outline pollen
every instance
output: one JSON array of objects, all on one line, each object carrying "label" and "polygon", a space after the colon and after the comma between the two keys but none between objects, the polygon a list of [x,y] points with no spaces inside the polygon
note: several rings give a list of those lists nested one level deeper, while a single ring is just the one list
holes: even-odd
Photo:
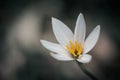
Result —
[{"label": "pollen", "polygon": [[82,44],[80,44],[76,41],[73,43],[71,40],[67,46],[66,44],[66,48],[68,51],[68,53],[69,51],[74,58],[78,58],[80,54],[82,54],[83,49],[82,48]]}]

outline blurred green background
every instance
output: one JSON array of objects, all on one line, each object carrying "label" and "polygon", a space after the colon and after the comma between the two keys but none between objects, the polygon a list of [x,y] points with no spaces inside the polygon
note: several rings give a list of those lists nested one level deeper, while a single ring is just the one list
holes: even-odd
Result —
[{"label": "blurred green background", "polygon": [[120,11],[119,0],[1,0],[0,3],[0,80],[91,80],[82,72],[74,61],[66,62],[64,62],[58,61],[54,59],[49,55],[49,51],[42,46],[38,40],[43,39],[54,42],[57,42],[52,31],[51,18],[51,17],[55,17],[59,19],[71,28],[72,32],[73,31],[77,17],[79,13],[83,13],[87,26],[87,34],[88,34],[93,30],[95,26],[100,25],[101,25],[101,31],[99,40],[97,44],[93,50],[89,52],[93,57],[91,62],[85,65],[87,69],[101,80],[119,80],[120,70],[120,53],[119,55],[120,47],[120,34],[119,36],[120,28]]}]

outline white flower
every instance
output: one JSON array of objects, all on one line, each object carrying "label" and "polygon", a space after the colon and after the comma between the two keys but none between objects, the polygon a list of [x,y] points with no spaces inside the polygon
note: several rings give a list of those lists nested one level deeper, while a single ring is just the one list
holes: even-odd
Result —
[{"label": "white flower", "polygon": [[92,56],[88,54],[85,53],[87,53],[93,48],[98,40],[99,35],[100,31],[100,25],[97,26],[90,34],[86,39],[85,41],[86,30],[86,26],[84,18],[82,14],[80,13],[77,20],[74,32],[74,35],[72,32],[66,25],[59,20],[55,18],[52,18],[52,21],[53,31],[56,38],[59,43],[60,44],[49,42],[44,40],[40,40],[40,41],[44,47],[51,51],[51,56],[58,60],[63,61],[76,60],[82,63],[87,63],[91,60]]}]

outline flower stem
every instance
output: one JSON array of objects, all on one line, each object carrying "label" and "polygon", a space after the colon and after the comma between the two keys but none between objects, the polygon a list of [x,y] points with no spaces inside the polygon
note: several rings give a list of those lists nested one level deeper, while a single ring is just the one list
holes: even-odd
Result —
[{"label": "flower stem", "polygon": [[76,61],[79,66],[84,73],[89,77],[92,79],[90,80],[99,80],[97,78],[88,71],[86,70],[85,66],[81,63],[77,61]]}]

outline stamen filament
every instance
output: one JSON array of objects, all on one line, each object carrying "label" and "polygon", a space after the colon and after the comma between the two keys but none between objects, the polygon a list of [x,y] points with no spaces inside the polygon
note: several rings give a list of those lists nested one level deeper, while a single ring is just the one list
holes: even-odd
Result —
[{"label": "stamen filament", "polygon": [[71,53],[74,58],[77,58],[81,53],[82,55],[82,44],[78,44],[78,42],[76,40],[74,44],[71,40],[69,43],[69,45],[66,45],[66,49]]}]

